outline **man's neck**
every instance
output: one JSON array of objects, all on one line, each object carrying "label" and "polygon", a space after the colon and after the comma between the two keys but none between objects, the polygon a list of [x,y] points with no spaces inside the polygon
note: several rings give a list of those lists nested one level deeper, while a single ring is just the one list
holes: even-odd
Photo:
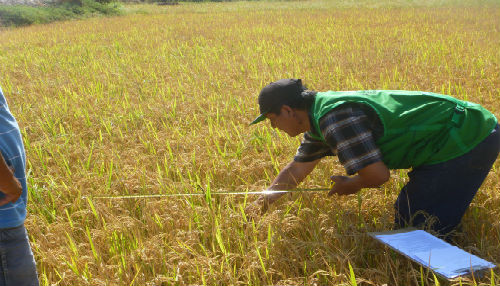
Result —
[{"label": "man's neck", "polygon": [[301,131],[301,133],[307,132],[307,131],[311,130],[310,119],[309,113],[305,110],[296,110],[295,112],[298,119],[299,126],[298,126]]}]

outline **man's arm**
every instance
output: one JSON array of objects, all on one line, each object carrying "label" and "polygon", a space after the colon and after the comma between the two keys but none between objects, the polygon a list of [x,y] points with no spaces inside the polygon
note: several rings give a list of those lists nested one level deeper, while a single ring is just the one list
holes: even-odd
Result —
[{"label": "man's arm", "polygon": [[294,188],[304,180],[312,171],[319,162],[321,160],[319,159],[309,162],[302,162],[292,161],[283,168],[272,183],[268,190],[281,190]]},{"label": "man's arm", "polygon": [[[282,190],[288,190],[296,188],[312,171],[321,159],[318,159],[310,162],[300,162],[292,161],[283,169],[280,172],[269,187],[265,191]],[[267,198],[268,203],[272,203],[285,194],[283,193],[277,193],[273,194],[269,194],[265,195]]]},{"label": "man's arm", "polygon": [[0,207],[10,202],[16,202],[22,194],[22,188],[20,183],[14,175],[12,170],[7,164],[4,159],[0,153],[0,191],[5,194],[4,198],[0,200]]},{"label": "man's arm", "polygon": [[371,164],[359,170],[357,175],[352,177],[340,176],[332,176],[331,180],[335,183],[332,188],[328,195],[336,194],[343,195],[353,194],[359,191],[360,189],[370,187],[377,187],[389,180],[390,176],[389,170],[383,162],[379,161]]}]

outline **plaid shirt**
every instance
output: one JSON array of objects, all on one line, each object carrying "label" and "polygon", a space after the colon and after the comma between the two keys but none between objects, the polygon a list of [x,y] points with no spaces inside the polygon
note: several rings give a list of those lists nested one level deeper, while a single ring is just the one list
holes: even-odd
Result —
[{"label": "plaid shirt", "polygon": [[311,131],[306,132],[294,158],[294,161],[301,162],[310,162],[324,157],[337,155],[341,164],[344,166],[348,175],[354,174],[363,168],[373,163],[382,161],[382,155],[378,147],[375,142],[383,133],[383,126],[378,117],[372,109],[362,104],[348,103],[340,106],[330,111],[320,119],[320,129],[325,139],[326,143],[315,139],[311,137]]}]

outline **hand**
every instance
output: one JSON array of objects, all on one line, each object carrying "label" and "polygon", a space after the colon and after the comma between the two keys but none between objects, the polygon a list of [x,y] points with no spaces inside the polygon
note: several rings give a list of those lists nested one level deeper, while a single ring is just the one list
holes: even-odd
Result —
[{"label": "hand", "polygon": [[255,220],[255,218],[262,215],[268,211],[269,205],[270,205],[276,201],[276,200],[284,194],[280,193],[276,193],[274,194],[265,194],[261,195],[258,199],[249,205],[245,208],[245,214],[247,217],[247,221]]},{"label": "hand", "polygon": [[356,179],[345,176],[331,176],[331,180],[333,184],[332,188],[331,189],[328,194],[328,196],[330,196],[334,194],[342,195],[346,195],[353,194],[357,192],[361,189],[356,183]]},{"label": "hand", "polygon": [[0,200],[0,206],[2,206],[11,202],[15,202],[18,200],[22,193],[22,187],[19,181],[14,177],[13,178],[13,179],[10,185],[10,186],[2,188],[1,192],[4,193],[5,197]]},{"label": "hand", "polygon": [[248,205],[247,206],[244,211],[246,218],[247,221],[250,222],[254,220],[255,220],[255,218],[261,215],[264,211],[262,210],[263,208],[261,197],[258,198],[258,199]]}]

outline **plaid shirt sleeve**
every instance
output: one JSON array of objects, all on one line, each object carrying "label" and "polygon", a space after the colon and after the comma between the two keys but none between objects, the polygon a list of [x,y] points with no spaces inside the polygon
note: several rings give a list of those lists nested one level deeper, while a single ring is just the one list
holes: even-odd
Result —
[{"label": "plaid shirt sleeve", "polygon": [[310,132],[305,132],[303,138],[295,156],[293,161],[300,162],[310,162],[322,158],[326,156],[333,156],[334,154],[330,146],[321,141],[315,139],[311,137]]},{"label": "plaid shirt sleeve", "polygon": [[354,174],[363,168],[371,164],[382,160],[382,155],[378,147],[375,143],[374,137],[368,121],[368,118],[362,109],[351,105],[346,105],[332,110],[320,119],[320,129],[328,145],[335,149],[340,162],[344,167],[349,175]]},{"label": "plaid shirt sleeve", "polygon": [[326,142],[316,141],[306,133],[302,142],[298,150],[294,160],[304,162],[311,161],[329,155],[337,155],[341,164],[343,165],[349,175],[354,174],[363,168],[371,164],[382,160],[382,155],[379,149],[375,143],[372,127],[369,122],[368,117],[362,109],[354,105],[348,105],[346,104],[334,109],[323,116],[320,120],[320,128]]}]

